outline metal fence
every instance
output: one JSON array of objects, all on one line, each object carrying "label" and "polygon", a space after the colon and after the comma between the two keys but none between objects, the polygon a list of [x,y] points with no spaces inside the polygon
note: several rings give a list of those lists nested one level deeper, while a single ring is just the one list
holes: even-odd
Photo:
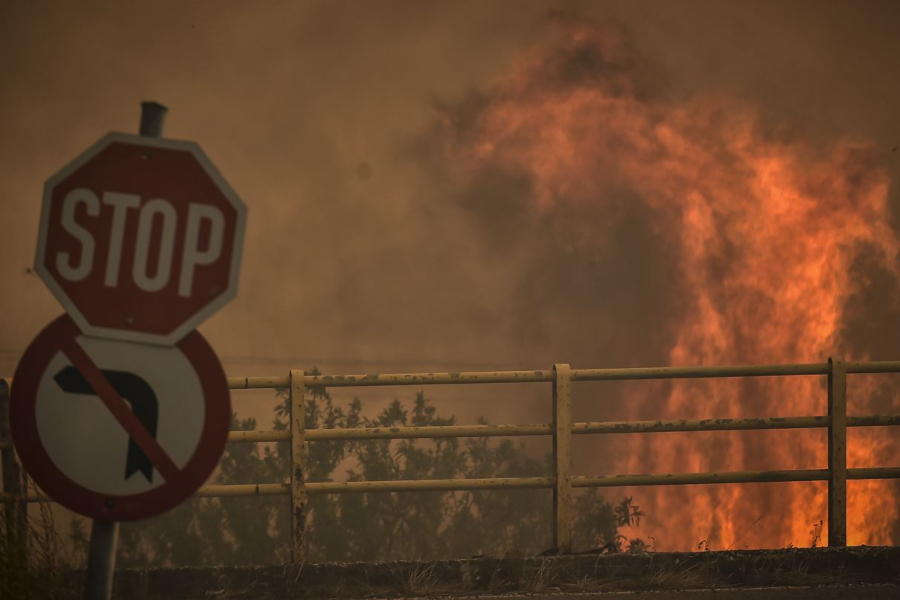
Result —
[{"label": "metal fence", "polygon": [[[294,563],[305,561],[305,528],[307,496],[315,494],[522,489],[552,489],[553,542],[562,554],[571,551],[573,518],[571,492],[573,488],[631,486],[750,483],[760,482],[827,481],[829,546],[846,546],[847,480],[900,478],[900,466],[847,469],[847,427],[900,425],[900,415],[847,416],[846,407],[847,374],[900,373],[900,361],[847,363],[837,356],[824,363],[747,366],[604,369],[572,369],[566,364],[557,364],[550,370],[329,376],[304,374],[302,370],[293,370],[285,377],[228,378],[231,389],[288,389],[291,427],[282,431],[231,431],[230,442],[263,442],[290,441],[290,481],[279,484],[205,485],[196,495],[208,497],[271,495],[291,496],[291,555]],[[571,474],[571,443],[573,435],[594,434],[789,429],[827,428],[828,469],[580,476]],[[653,421],[571,422],[571,384],[578,381],[682,379],[826,375],[829,413],[821,416]],[[465,425],[379,428],[305,429],[305,389],[316,388],[465,384],[489,384],[494,383],[552,383],[553,422],[548,424],[513,425]],[[553,472],[543,477],[332,482],[307,482],[308,443],[323,440],[351,440],[509,436],[535,436],[552,435]],[[10,440],[5,406],[0,406],[0,446],[3,452],[4,504],[39,501],[39,496],[26,493]],[[5,387],[0,379],[0,405],[4,399]],[[7,520],[16,512],[7,510]]]}]

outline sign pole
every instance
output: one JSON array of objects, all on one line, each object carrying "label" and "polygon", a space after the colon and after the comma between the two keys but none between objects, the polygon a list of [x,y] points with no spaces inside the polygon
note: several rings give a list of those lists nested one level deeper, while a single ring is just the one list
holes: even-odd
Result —
[{"label": "sign pole", "polygon": [[118,522],[94,520],[92,526],[85,587],[85,600],[111,600],[112,586],[119,526]]},{"label": "sign pole", "polygon": [[17,367],[9,404],[10,435],[21,462],[43,492],[69,510],[93,519],[84,593],[85,600],[111,600],[120,522],[144,519],[172,509],[195,493],[215,470],[227,442],[231,413],[230,391],[220,360],[195,327],[236,296],[247,208],[196,142],[162,138],[167,107],[155,102],[143,102],[138,135],[110,131],[45,181],[34,270],[67,311],[46,326],[28,347]]},{"label": "sign pole", "polygon": [[149,137],[161,138],[164,122],[164,117],[168,110],[167,106],[152,101],[141,103],[142,110],[139,131],[139,135]]},{"label": "sign pole", "polygon": [[[95,519],[92,524],[85,588],[85,600],[110,600],[112,596],[112,588],[119,528],[119,523],[114,521],[107,521]],[[168,109],[164,105],[154,102],[142,102],[142,107],[139,131],[140,136],[153,137],[161,137],[165,115]]]}]

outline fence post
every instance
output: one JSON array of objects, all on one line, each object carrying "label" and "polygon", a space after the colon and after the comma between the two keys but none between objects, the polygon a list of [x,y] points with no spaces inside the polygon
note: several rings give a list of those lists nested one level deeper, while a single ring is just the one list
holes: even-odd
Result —
[{"label": "fence post", "polygon": [[6,532],[6,544],[9,551],[16,547],[20,552],[18,555],[23,557],[27,542],[27,506],[26,491],[24,487],[24,472],[16,458],[11,436],[9,421],[9,382],[4,379],[0,379],[0,443],[3,475],[2,480],[2,492],[8,495],[9,500],[4,508]]},{"label": "fence post", "polygon": [[300,370],[290,370],[289,404],[290,408],[291,456],[290,472],[291,496],[291,560],[294,565],[302,565],[306,558],[306,519],[307,493],[305,487],[305,481],[307,470],[307,460],[308,456],[305,433],[305,389],[304,372]]},{"label": "fence post", "polygon": [[842,547],[847,545],[847,423],[846,396],[846,364],[842,357],[829,357],[828,390],[828,414],[830,419],[828,429],[828,467],[829,471],[828,488],[828,546],[833,547]]},{"label": "fence post", "polygon": [[553,543],[561,555],[572,551],[572,530],[571,485],[571,398],[570,393],[571,371],[568,364],[555,364],[554,368],[553,389],[553,448],[554,480],[553,497]]}]

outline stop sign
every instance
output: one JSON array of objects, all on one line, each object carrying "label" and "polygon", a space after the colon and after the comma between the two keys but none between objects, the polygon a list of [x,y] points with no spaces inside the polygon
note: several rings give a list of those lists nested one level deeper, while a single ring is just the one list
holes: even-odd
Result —
[{"label": "stop sign", "polygon": [[109,133],[45,183],[35,270],[86,335],[169,345],[174,344],[236,295],[246,214],[245,206],[196,143]]}]

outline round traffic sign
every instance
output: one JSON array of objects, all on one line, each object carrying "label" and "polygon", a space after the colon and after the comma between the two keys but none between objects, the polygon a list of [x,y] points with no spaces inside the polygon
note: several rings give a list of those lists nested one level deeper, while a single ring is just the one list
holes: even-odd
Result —
[{"label": "round traffic sign", "polygon": [[207,480],[219,462],[226,442],[231,418],[230,395],[225,374],[213,350],[199,333],[193,332],[171,347],[86,337],[67,314],[46,327],[26,350],[15,372],[10,399],[10,422],[13,441],[26,470],[43,491],[65,507],[92,518],[113,521],[142,519],[167,511],[188,498]]},{"label": "round traffic sign", "polygon": [[37,273],[84,332],[92,336],[173,345],[236,295],[246,214],[246,207],[196,143],[109,133],[45,183],[35,267]]}]

